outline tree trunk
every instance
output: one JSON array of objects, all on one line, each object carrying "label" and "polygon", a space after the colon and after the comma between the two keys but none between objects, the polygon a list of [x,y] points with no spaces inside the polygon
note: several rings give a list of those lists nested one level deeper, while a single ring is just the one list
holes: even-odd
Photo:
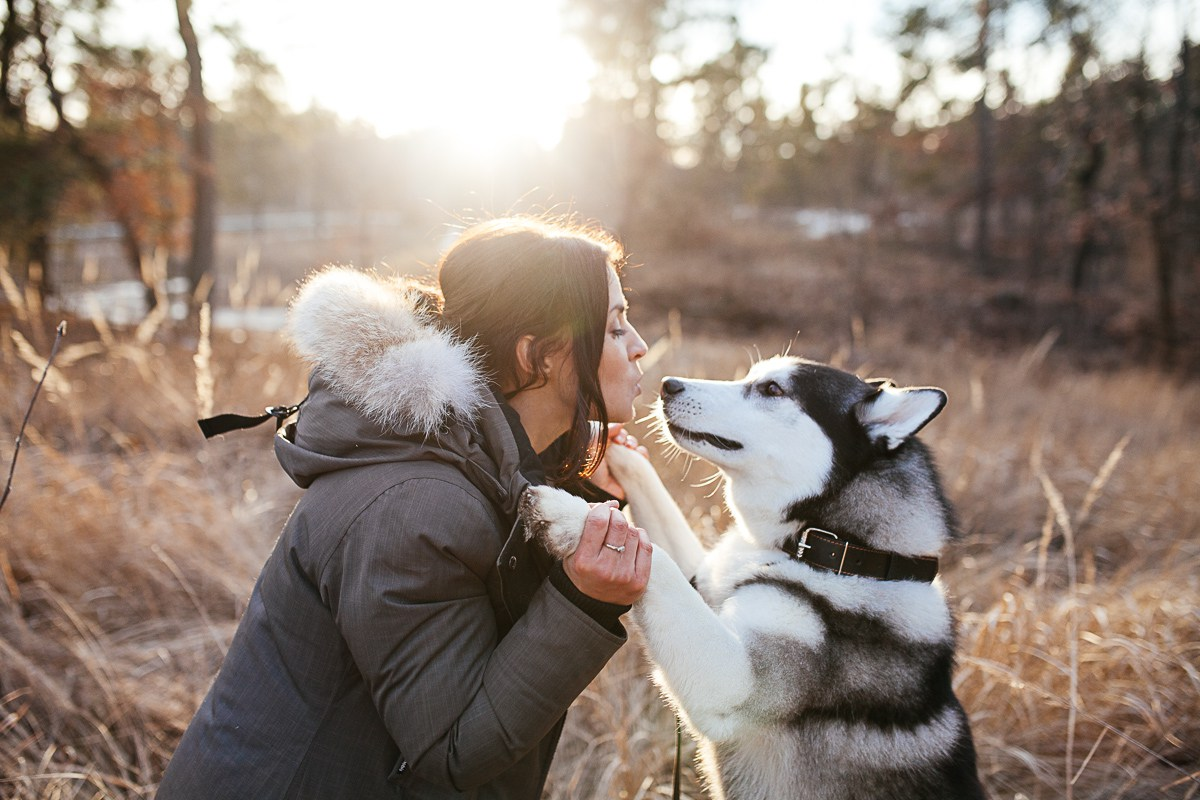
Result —
[{"label": "tree trunk", "polygon": [[23,39],[27,36],[27,32],[20,27],[16,0],[6,0],[6,18],[0,33],[0,120],[13,123],[23,131],[25,124],[24,115],[21,108],[11,99],[8,86],[17,49]]},{"label": "tree trunk", "polygon": [[1081,292],[1086,282],[1089,265],[1097,246],[1095,197],[1098,180],[1105,162],[1106,150],[1103,136],[1090,121],[1085,126],[1082,137],[1088,152],[1088,162],[1075,176],[1081,204],[1080,217],[1081,222],[1078,241],[1071,267],[1071,289],[1074,294]]},{"label": "tree trunk", "polygon": [[1047,257],[1048,243],[1047,245],[1048,231],[1047,217],[1050,212],[1049,192],[1045,171],[1039,171],[1035,176],[1030,201],[1031,226],[1027,265],[1027,276],[1030,281],[1040,278],[1044,270]]},{"label": "tree trunk", "polygon": [[1168,140],[1165,185],[1153,224],[1155,245],[1159,316],[1166,363],[1173,362],[1176,354],[1177,334],[1174,310],[1174,273],[1180,247],[1182,230],[1180,215],[1183,206],[1181,173],[1183,168],[1183,156],[1186,145],[1188,120],[1190,113],[1189,76],[1190,44],[1185,34],[1180,47],[1180,63],[1175,76],[1175,101],[1171,117],[1171,127]]},{"label": "tree trunk", "polygon": [[189,74],[186,96],[187,107],[191,110],[193,118],[191,149],[192,162],[191,167],[194,198],[190,254],[186,267],[186,276],[195,301],[195,291],[205,277],[213,274],[215,259],[216,229],[216,195],[212,125],[202,79],[202,67],[198,41],[190,19],[191,0],[175,0],[181,37],[184,43]]},{"label": "tree trunk", "polygon": [[991,210],[993,203],[995,163],[995,123],[986,99],[991,80],[988,64],[990,57],[990,29],[992,10],[990,0],[983,0],[980,4],[980,28],[978,42],[979,66],[984,75],[984,85],[975,107],[977,135],[976,200],[976,223],[974,257],[976,268],[980,273],[986,275],[990,273],[992,264],[991,223]]}]

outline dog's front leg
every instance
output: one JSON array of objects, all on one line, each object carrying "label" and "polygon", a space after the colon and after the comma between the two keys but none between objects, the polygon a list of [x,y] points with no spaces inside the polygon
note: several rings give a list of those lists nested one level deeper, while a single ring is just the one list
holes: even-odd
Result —
[{"label": "dog's front leg", "polygon": [[[737,709],[751,694],[754,678],[747,652],[737,633],[705,603],[663,546],[652,550],[652,565],[646,592],[633,608],[651,659],[657,664],[656,679],[691,727],[709,739],[720,740],[730,736],[738,727]],[[562,559],[577,549],[589,507],[585,501],[560,490],[544,486],[528,488],[519,505],[528,536],[538,538],[553,555]]]},{"label": "dog's front leg", "polygon": [[737,633],[710,608],[663,549],[655,547],[647,591],[634,607],[635,618],[641,628],[650,659],[657,665],[655,679],[690,726],[704,737],[718,741],[731,737],[740,727],[739,707],[750,697],[754,686],[754,676],[747,650]]},{"label": "dog's front leg", "polygon": [[625,491],[634,520],[639,527],[645,529],[653,542],[665,548],[681,572],[690,580],[696,573],[705,552],[682,513],[650,463],[646,458],[624,447],[610,445],[605,456],[612,474]]}]

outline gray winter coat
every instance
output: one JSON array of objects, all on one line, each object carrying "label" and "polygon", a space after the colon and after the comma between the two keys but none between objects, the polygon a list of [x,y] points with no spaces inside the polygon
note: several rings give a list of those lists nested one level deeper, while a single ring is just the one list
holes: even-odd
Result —
[{"label": "gray winter coat", "polygon": [[160,800],[241,798],[539,798],[566,709],[625,640],[585,613],[544,578],[546,564],[528,548],[514,514],[519,496],[538,471],[516,415],[493,398],[467,349],[421,317],[414,297],[401,286],[343,270],[324,273],[306,284],[291,311],[291,335],[300,352],[315,364],[310,395],[296,423],[275,440],[278,458],[293,480],[306,489],[263,569],[223,666],[176,751],[158,792]]}]

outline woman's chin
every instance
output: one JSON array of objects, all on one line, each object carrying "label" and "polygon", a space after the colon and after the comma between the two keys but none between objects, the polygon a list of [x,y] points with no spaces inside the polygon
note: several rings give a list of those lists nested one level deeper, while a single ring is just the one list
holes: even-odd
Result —
[{"label": "woman's chin", "polygon": [[627,423],[633,421],[636,416],[636,400],[642,394],[640,383],[631,389],[622,402],[615,401],[609,402],[607,397],[605,404],[609,422],[614,423]]},{"label": "woman's chin", "polygon": [[632,404],[621,408],[609,409],[609,422],[614,423],[619,423],[623,424],[631,422],[634,418],[634,410]]}]

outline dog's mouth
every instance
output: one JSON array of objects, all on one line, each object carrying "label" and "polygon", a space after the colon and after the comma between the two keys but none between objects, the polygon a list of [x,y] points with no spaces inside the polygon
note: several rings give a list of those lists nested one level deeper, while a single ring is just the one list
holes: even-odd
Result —
[{"label": "dog's mouth", "polygon": [[668,430],[677,439],[692,442],[700,442],[709,444],[719,449],[729,451],[739,450],[744,447],[741,443],[712,433],[691,431],[668,421]]}]

